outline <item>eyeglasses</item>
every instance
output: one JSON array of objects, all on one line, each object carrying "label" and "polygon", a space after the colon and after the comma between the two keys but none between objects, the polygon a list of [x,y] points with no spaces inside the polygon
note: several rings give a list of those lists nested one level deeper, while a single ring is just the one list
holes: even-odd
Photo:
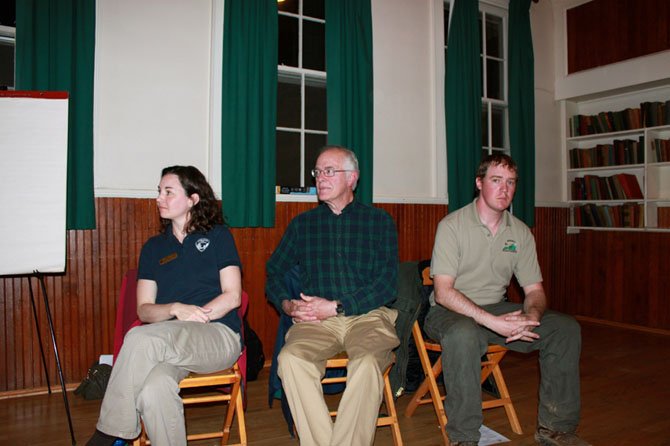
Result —
[{"label": "eyeglasses", "polygon": [[336,174],[334,173],[343,172],[349,172],[353,170],[347,169],[339,169],[327,168],[322,170],[318,169],[313,169],[311,170],[311,174],[314,178],[318,178],[320,175],[324,175],[327,177],[332,177]]}]

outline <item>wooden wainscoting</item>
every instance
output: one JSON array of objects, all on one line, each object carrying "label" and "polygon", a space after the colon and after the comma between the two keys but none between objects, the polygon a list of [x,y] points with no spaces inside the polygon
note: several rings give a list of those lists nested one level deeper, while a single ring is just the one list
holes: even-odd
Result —
[{"label": "wooden wainscoting", "polygon": [[[670,329],[670,303],[666,297],[670,284],[670,233],[603,232],[587,231],[573,235],[565,234],[569,216],[566,208],[537,208],[534,232],[546,288],[552,307],[571,314],[653,328]],[[141,247],[145,240],[158,231],[158,221],[154,199],[96,198],[97,230],[68,231],[67,270],[65,274],[47,276],[46,282],[61,360],[67,383],[79,383],[99,354],[112,352],[115,313],[121,278],[126,269],[135,268]],[[5,394],[46,387],[46,380],[42,367],[26,277],[0,277],[0,308],[2,324],[2,340],[0,344],[0,392]],[[297,214],[312,207],[314,203],[277,203],[275,228],[245,228],[232,230],[243,264],[243,286],[250,296],[249,322],[262,340],[266,357],[271,357],[278,319],[275,310],[264,300],[265,264],[281,237],[289,221]],[[447,212],[446,205],[398,204],[379,204],[397,221],[400,260],[417,260],[431,257],[434,233],[439,221]],[[52,386],[58,387],[56,370],[39,286],[34,280],[33,285]]]}]

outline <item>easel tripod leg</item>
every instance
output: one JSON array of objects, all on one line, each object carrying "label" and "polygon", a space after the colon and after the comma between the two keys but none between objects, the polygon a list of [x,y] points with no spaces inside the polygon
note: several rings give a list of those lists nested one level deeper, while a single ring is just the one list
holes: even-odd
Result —
[{"label": "easel tripod leg", "polygon": [[41,285],[46,314],[49,325],[53,348],[58,372],[61,385],[65,409],[67,414],[70,433],[73,446],[77,444],[76,443],[69,405],[65,383],[57,346],[54,328],[47,296],[47,293],[43,275],[36,270],[35,273]]}]

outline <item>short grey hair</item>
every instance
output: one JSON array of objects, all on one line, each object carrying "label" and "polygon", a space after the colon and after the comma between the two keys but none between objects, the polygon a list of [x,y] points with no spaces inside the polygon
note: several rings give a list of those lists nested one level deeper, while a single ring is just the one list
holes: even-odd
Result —
[{"label": "short grey hair", "polygon": [[[337,145],[326,145],[321,149],[319,154],[323,153],[330,150],[335,150],[339,151],[345,155],[344,164],[343,168],[347,170],[351,170],[357,172],[360,177],[359,163],[356,154],[350,149],[343,146]],[[358,178],[353,185],[351,190],[355,190],[357,186]]]}]

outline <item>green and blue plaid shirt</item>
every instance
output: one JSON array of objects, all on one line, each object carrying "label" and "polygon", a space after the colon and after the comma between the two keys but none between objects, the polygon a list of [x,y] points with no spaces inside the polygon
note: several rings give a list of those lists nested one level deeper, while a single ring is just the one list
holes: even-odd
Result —
[{"label": "green and blue plaid shirt", "polygon": [[345,207],[340,215],[335,215],[325,203],[295,217],[291,222],[278,246],[267,263],[266,293],[270,301],[281,311],[281,301],[300,297],[290,295],[285,282],[285,274],[296,265],[300,265],[300,286],[303,294],[341,301],[346,315],[360,315],[390,303],[396,299],[397,291],[398,255],[396,227],[392,219],[385,211],[354,201]]}]

